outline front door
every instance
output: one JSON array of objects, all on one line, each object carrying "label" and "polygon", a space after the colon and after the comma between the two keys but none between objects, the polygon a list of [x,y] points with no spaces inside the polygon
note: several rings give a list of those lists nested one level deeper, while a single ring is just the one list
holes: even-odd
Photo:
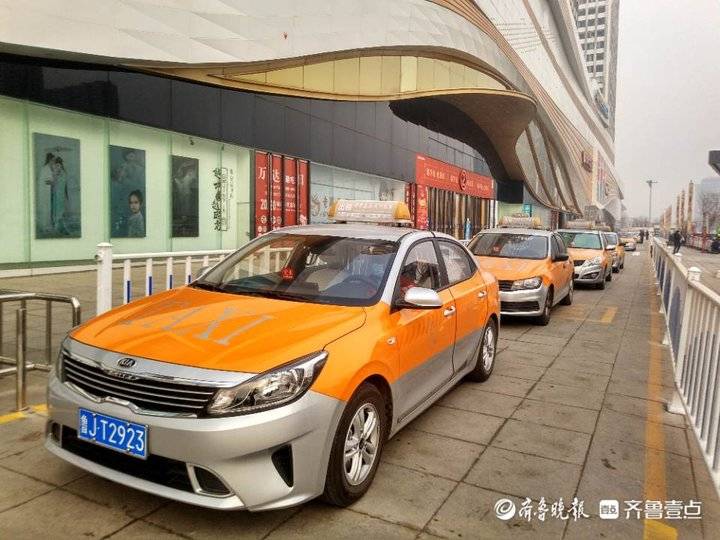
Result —
[{"label": "front door", "polygon": [[452,242],[439,240],[438,244],[445,269],[450,291],[455,300],[457,324],[455,348],[453,358],[453,363],[455,372],[459,371],[476,357],[488,315],[486,284],[475,264],[470,258],[462,247]]},{"label": "front door", "polygon": [[398,409],[400,420],[414,410],[453,376],[453,366],[452,362],[456,328],[456,305],[449,289],[441,290],[441,272],[433,242],[430,238],[414,244],[408,252],[399,275],[395,295],[395,299],[402,299],[406,291],[411,287],[422,287],[437,290],[443,303],[442,307],[429,309],[411,308],[404,308],[393,311],[391,318],[392,327],[396,328],[396,336],[399,354],[399,376],[397,382]]},{"label": "front door", "polygon": [[556,288],[554,302],[556,303],[566,295],[569,289],[573,276],[573,270],[570,261],[554,261],[555,255],[567,255],[567,250],[564,243],[561,238],[556,235],[552,235],[551,239],[550,261],[551,267],[551,271]]}]

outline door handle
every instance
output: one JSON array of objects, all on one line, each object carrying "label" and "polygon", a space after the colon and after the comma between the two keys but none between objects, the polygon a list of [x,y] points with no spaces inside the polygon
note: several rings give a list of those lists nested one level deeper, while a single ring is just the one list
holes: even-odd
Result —
[{"label": "door handle", "polygon": [[446,318],[455,314],[456,308],[453,306],[450,307],[444,310],[443,314]]},{"label": "door handle", "polygon": [[484,291],[480,291],[477,295],[477,297],[481,299],[485,297],[488,294]]}]

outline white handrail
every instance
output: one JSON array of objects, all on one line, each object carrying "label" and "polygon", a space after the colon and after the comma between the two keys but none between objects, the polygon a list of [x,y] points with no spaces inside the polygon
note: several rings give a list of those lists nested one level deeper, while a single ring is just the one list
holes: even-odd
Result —
[{"label": "white handrail", "polygon": [[156,288],[156,284],[153,280],[153,265],[164,261],[166,277],[165,282],[165,289],[169,290],[177,286],[174,277],[174,263],[176,259],[184,258],[184,277],[179,283],[183,285],[192,282],[192,262],[202,260],[202,267],[209,266],[211,257],[217,263],[235,250],[182,251],[118,254],[113,252],[111,243],[98,243],[96,258],[97,265],[96,312],[98,316],[112,308],[112,276],[113,266],[121,266],[123,270],[123,286],[122,303],[127,305],[132,299],[132,262],[144,262],[145,270],[144,286],[145,296],[152,295]]},{"label": "white handrail", "polygon": [[656,239],[652,241],[652,257],[667,327],[667,339],[674,365],[674,377],[678,395],[692,426],[719,495],[720,493],[720,296],[700,282],[701,270],[695,267],[688,269],[682,264],[682,255],[673,255]]}]

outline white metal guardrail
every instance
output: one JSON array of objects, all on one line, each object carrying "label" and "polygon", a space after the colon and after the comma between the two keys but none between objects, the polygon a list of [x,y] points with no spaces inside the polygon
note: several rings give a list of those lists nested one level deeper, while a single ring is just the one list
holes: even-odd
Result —
[{"label": "white metal guardrail", "polygon": [[[123,289],[122,303],[127,305],[132,299],[132,265],[144,265],[145,270],[144,285],[144,296],[151,296],[156,289],[153,279],[153,265],[158,264],[165,265],[165,290],[170,290],[176,286],[188,284],[194,279],[192,273],[192,264],[201,260],[203,268],[221,261],[235,250],[221,250],[125,254],[116,254],[112,252],[112,244],[102,243],[97,245],[97,270],[96,313],[99,315],[113,308],[113,268],[123,267],[122,285]],[[249,257],[248,266],[241,270],[250,276],[260,273],[276,272],[281,270],[293,248],[264,248],[256,255]],[[180,280],[175,280],[175,263],[184,264],[184,271]],[[240,269],[235,267],[235,273],[239,275]]]},{"label": "white metal guardrail", "polygon": [[97,315],[112,309],[113,267],[121,265],[123,269],[123,304],[129,303],[132,299],[132,277],[131,272],[133,263],[144,263],[145,269],[145,296],[152,295],[156,288],[153,279],[153,267],[156,262],[165,263],[165,289],[169,290],[178,284],[175,279],[175,261],[184,261],[184,274],[181,278],[180,284],[189,284],[192,280],[192,262],[202,261],[202,267],[209,266],[211,262],[219,262],[235,250],[186,251],[126,254],[117,254],[112,252],[112,243],[100,243],[97,247],[97,253],[95,258],[97,263],[97,290],[96,295]]},{"label": "white metal guardrail", "polygon": [[652,258],[667,326],[667,341],[672,353],[677,391],[690,421],[711,474],[716,488],[720,494],[720,296],[700,282],[701,270],[695,267],[688,269],[682,264],[682,255],[672,255],[658,239],[652,239]]}]

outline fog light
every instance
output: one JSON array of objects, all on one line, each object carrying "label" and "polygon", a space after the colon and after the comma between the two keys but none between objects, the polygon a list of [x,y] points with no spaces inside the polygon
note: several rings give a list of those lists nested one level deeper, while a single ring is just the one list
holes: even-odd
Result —
[{"label": "fog light", "polygon": [[587,273],[586,278],[590,279],[594,279],[598,277],[599,276],[599,272],[594,272],[589,274],[588,275]]}]

